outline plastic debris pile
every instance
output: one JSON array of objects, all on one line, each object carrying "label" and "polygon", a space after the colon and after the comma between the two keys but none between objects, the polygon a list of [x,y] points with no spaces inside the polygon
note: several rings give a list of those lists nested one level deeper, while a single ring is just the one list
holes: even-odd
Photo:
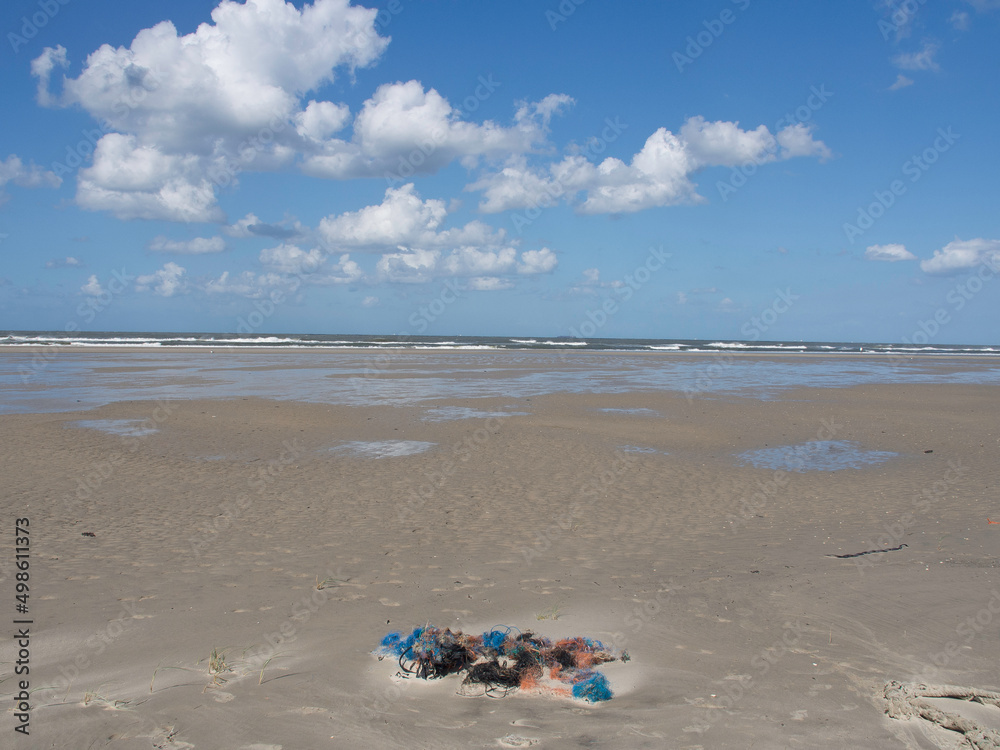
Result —
[{"label": "plastic debris pile", "polygon": [[501,698],[514,689],[554,694],[596,702],[610,700],[613,694],[607,679],[592,667],[600,664],[620,660],[627,663],[629,657],[626,651],[619,652],[595,640],[581,637],[567,638],[554,642],[528,632],[522,633],[514,628],[495,628],[481,635],[464,634],[460,631],[427,626],[415,628],[408,636],[398,632],[389,633],[373,653],[380,659],[396,657],[404,675],[427,679],[441,678],[452,674],[465,673],[460,693],[467,695],[483,694]]}]

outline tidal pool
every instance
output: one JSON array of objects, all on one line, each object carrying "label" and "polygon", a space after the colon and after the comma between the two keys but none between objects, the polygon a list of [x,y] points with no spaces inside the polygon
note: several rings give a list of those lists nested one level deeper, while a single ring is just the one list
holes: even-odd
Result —
[{"label": "tidal pool", "polygon": [[738,456],[742,464],[760,468],[798,472],[813,471],[836,471],[846,469],[857,469],[882,463],[898,455],[894,452],[866,450],[858,443],[850,441],[809,441],[802,444],[771,447],[745,452]]}]

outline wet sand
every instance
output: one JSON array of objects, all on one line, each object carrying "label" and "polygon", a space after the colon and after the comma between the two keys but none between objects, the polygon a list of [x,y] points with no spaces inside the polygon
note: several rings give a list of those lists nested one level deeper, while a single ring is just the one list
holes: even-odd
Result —
[{"label": "wet sand", "polygon": [[[432,399],[412,405],[333,405],[249,397],[121,401],[85,411],[0,415],[3,517],[9,528],[2,561],[8,623],[14,615],[13,540],[15,518],[30,518],[31,735],[18,746],[81,748],[521,747],[946,747],[958,737],[921,719],[890,719],[882,695],[886,681],[921,681],[998,689],[996,655],[1000,646],[999,526],[1000,477],[997,385],[905,384],[793,390],[774,400],[640,391],[602,394],[554,393],[525,397]],[[395,678],[398,667],[369,655],[385,633],[429,623],[477,632],[505,624],[551,637],[582,634],[628,650],[632,661],[603,666],[616,697],[601,705],[536,695],[462,698],[456,676],[430,683]],[[743,453],[812,441],[896,455],[834,471],[809,470],[810,450],[792,451],[788,468],[756,467],[739,458]],[[13,737],[15,626],[0,632],[6,736]],[[899,547],[856,557],[833,557]]]}]

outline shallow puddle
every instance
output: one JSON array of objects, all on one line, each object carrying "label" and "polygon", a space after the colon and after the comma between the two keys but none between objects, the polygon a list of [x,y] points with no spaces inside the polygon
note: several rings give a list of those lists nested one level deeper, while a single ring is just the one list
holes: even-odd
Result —
[{"label": "shallow puddle", "polygon": [[882,463],[898,455],[892,452],[865,450],[860,444],[850,441],[809,441],[803,444],[771,447],[741,453],[738,457],[743,465],[749,465],[760,468],[798,472],[811,471],[835,471],[845,469],[855,469]]},{"label": "shallow puddle", "polygon": [[111,434],[126,437],[143,437],[158,432],[158,428],[145,424],[152,420],[130,419],[99,419],[97,420],[78,420],[69,424],[74,427],[99,430]]},{"label": "shallow puddle", "polygon": [[615,408],[609,407],[607,408],[601,408],[600,411],[606,413],[633,415],[641,416],[658,417],[660,416],[659,412],[646,408]]},{"label": "shallow puddle", "polygon": [[634,453],[654,455],[668,455],[667,451],[662,451],[656,448],[645,446],[623,445],[625,446],[620,446],[620,450],[626,453]]},{"label": "shallow puddle", "polygon": [[527,415],[526,412],[483,411],[468,407],[456,406],[445,406],[428,409],[423,419],[427,421],[446,421],[476,418],[502,418],[510,416],[518,416]]},{"label": "shallow puddle", "polygon": [[411,455],[427,451],[436,444],[432,442],[420,441],[391,440],[387,441],[352,441],[341,444],[330,449],[331,453],[356,457],[378,459]]}]

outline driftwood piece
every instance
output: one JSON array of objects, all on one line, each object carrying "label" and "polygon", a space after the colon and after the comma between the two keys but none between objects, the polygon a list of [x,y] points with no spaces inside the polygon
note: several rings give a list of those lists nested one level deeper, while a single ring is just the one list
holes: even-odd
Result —
[{"label": "driftwood piece", "polygon": [[992,729],[981,727],[973,721],[960,716],[943,711],[922,699],[927,698],[948,698],[969,701],[1000,708],[1000,693],[968,687],[949,685],[929,685],[922,683],[904,683],[892,681],[885,684],[883,693],[887,703],[886,712],[892,718],[903,719],[911,717],[918,717],[951,731],[959,733],[963,736],[968,746],[977,750],[1000,750],[1000,732]]}]

